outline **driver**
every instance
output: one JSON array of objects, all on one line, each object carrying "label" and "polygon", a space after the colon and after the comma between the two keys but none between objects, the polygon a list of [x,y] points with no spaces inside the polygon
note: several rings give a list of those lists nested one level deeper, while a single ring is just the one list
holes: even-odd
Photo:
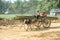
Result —
[{"label": "driver", "polygon": [[36,11],[36,18],[39,19],[40,15],[39,11],[40,10]]}]

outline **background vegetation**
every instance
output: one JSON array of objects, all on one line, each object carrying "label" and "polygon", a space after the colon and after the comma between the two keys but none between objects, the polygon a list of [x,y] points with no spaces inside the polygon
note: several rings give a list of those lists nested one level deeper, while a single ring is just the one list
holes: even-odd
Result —
[{"label": "background vegetation", "polygon": [[[10,17],[15,17],[16,15],[20,15],[21,16],[21,15],[24,16],[24,15],[27,15],[30,16],[30,15],[34,15],[35,12],[36,10],[39,10],[40,12],[46,11],[49,14],[49,11],[54,8],[60,8],[60,0],[24,0],[23,2],[22,0],[16,0],[16,1],[14,1],[14,3],[11,2],[11,0],[10,1],[6,1],[6,0],[0,0],[0,17],[5,17],[6,18],[7,17],[7,18],[10,18]],[[6,15],[5,13],[9,13]],[[8,15],[9,14],[9,15]]]},{"label": "background vegetation", "polygon": [[60,2],[60,0],[31,0],[25,1],[27,0],[21,1],[23,0],[17,0],[13,3],[9,1],[1,0],[0,1],[0,14],[4,13],[8,10],[10,14],[12,13],[16,14],[14,13],[20,14],[29,13],[33,13],[37,10],[40,10],[40,12],[44,11],[48,12],[50,9],[55,8],[60,8],[60,4],[59,6]]}]

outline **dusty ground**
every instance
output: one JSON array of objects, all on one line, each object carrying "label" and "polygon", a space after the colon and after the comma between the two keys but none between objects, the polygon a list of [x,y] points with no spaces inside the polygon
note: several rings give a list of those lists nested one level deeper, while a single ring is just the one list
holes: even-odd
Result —
[{"label": "dusty ground", "polygon": [[[60,23],[52,23],[50,28],[47,29],[44,29],[43,28],[37,31],[24,31],[22,27],[22,31],[19,26],[14,27],[13,25],[12,27],[9,25],[9,26],[0,26],[0,40],[60,40]],[[13,28],[12,28],[13,27]]]}]

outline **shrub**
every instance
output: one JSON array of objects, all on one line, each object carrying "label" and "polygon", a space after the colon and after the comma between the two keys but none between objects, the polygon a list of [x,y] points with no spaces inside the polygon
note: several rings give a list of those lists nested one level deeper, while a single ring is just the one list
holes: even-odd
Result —
[{"label": "shrub", "polygon": [[[27,18],[30,19],[36,18],[33,16],[17,16],[13,18],[15,19],[13,20],[23,20]],[[48,19],[53,20],[58,20],[58,17],[47,17]],[[43,18],[41,15],[39,18]]]},{"label": "shrub", "polygon": [[0,18],[0,20],[3,20],[5,18]]},{"label": "shrub", "polygon": [[17,16],[13,18],[16,20],[23,20],[29,18],[29,19],[33,19],[35,17],[31,16]]}]

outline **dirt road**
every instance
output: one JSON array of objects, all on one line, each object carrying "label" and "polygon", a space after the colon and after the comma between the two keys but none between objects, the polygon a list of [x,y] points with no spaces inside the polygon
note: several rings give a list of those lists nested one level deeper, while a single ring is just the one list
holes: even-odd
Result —
[{"label": "dirt road", "polygon": [[52,23],[50,28],[46,29],[41,29],[38,31],[21,31],[19,27],[9,28],[10,27],[0,26],[1,27],[0,30],[0,40],[60,40],[60,23]]}]

